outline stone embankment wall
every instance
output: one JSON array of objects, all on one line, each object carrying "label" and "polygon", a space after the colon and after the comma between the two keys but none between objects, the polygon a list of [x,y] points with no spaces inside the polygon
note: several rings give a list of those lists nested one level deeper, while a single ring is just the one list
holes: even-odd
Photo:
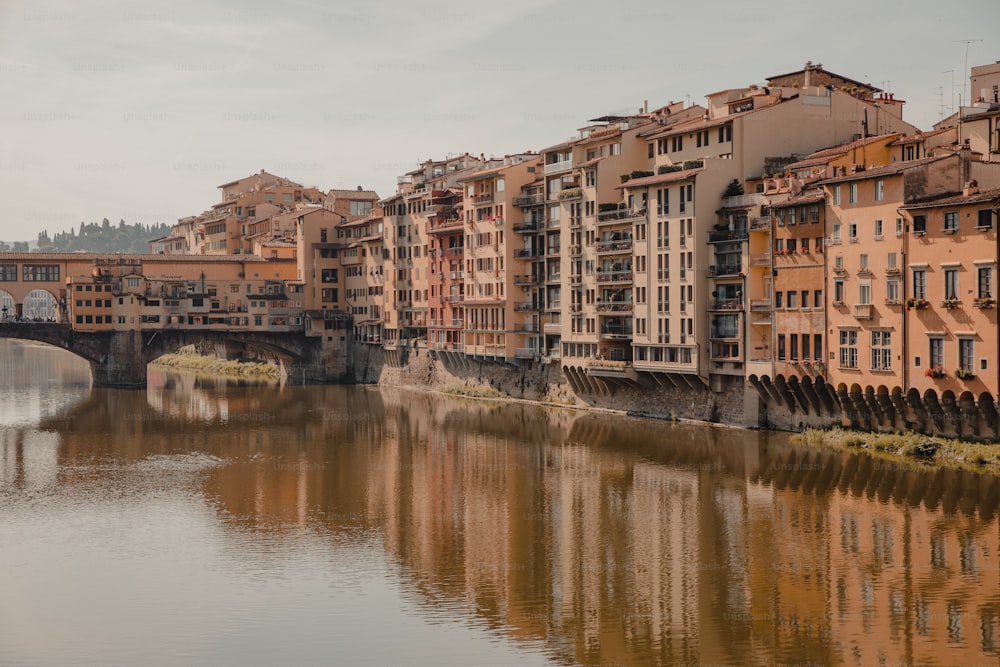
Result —
[{"label": "stone embankment wall", "polygon": [[630,371],[628,377],[601,377],[590,374],[585,368],[533,361],[509,363],[476,360],[459,353],[415,347],[392,349],[356,343],[352,350],[350,375],[355,382],[455,392],[481,396],[502,396],[548,404],[613,410],[636,416],[663,419],[679,418],[747,427],[792,431],[838,426],[878,432],[910,431],[975,440],[996,440],[1000,435],[1000,416],[992,397],[952,396],[947,391],[940,401],[932,391],[921,397],[917,392],[827,385],[822,379],[768,378],[717,377],[710,387],[696,378]]},{"label": "stone embankment wall", "polygon": [[[584,384],[570,380],[569,375],[579,373],[578,369],[565,369],[558,364],[527,361],[512,364],[475,360],[458,353],[415,348],[385,349],[377,345],[355,344],[352,357],[354,379],[360,383],[460,392],[483,396],[504,396],[547,404],[614,410],[636,416],[663,419],[679,418],[749,427],[759,427],[763,404],[755,390],[748,391],[742,378],[734,378],[719,391],[703,386],[666,386],[644,376],[636,380],[591,378]],[[798,427],[798,422],[790,420],[778,424],[772,420],[766,424],[773,428],[790,429]]]}]

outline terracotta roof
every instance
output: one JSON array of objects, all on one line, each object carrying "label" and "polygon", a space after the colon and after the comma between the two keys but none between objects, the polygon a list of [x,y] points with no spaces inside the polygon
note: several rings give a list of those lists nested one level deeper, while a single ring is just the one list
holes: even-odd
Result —
[{"label": "terracotta roof", "polygon": [[197,255],[179,254],[175,255],[111,253],[73,253],[19,252],[0,252],[0,259],[11,260],[85,261],[99,259],[130,259],[145,262],[183,262],[187,261],[199,263],[224,262],[263,262],[270,261],[255,255]]},{"label": "terracotta roof", "polygon": [[[874,92],[883,92],[881,89],[869,83],[864,83],[836,73],[825,70],[817,66],[813,71],[821,72],[829,76],[835,77],[842,80],[871,90]],[[805,69],[801,69],[796,71],[765,77],[768,82],[772,80],[805,73]]]},{"label": "terracotta roof", "polygon": [[579,139],[573,139],[551,146],[544,148],[539,151],[540,154],[574,146],[581,140]]},{"label": "terracotta roof", "polygon": [[946,159],[952,156],[948,155],[941,156],[932,156],[909,161],[895,163],[888,165],[872,168],[842,176],[825,179],[817,182],[817,185],[846,182],[865,179],[880,176],[898,174],[910,169],[925,165],[940,160]]},{"label": "terracotta roof", "polygon": [[785,208],[808,204],[819,203],[825,201],[825,195],[821,192],[811,192],[807,194],[803,194],[778,202],[771,204],[771,209],[781,208]]},{"label": "terracotta roof", "polygon": [[953,194],[931,201],[908,204],[902,207],[905,209],[916,209],[979,203],[986,202],[994,202],[1000,205],[1000,187],[987,190],[983,190],[974,194],[967,195],[959,194]]},{"label": "terracotta roof", "polygon": [[329,196],[333,196],[350,200],[352,199],[356,200],[363,199],[363,200],[378,199],[376,191],[366,190],[334,189],[330,189],[327,194]]},{"label": "terracotta roof", "polygon": [[584,168],[592,166],[607,158],[608,156],[601,156],[584,162],[575,166],[578,168]]},{"label": "terracotta roof", "polygon": [[943,128],[943,129],[924,132],[918,132],[913,135],[901,136],[894,141],[887,144],[893,146],[914,143],[918,143],[926,138],[952,131],[952,128]]},{"label": "terracotta roof", "polygon": [[619,189],[644,187],[687,179],[703,171],[704,167],[686,170],[683,170],[629,180],[625,183],[614,188]]},{"label": "terracotta roof", "polygon": [[852,150],[891,137],[900,137],[901,133],[895,132],[883,135],[879,135],[860,139],[854,141],[823,149],[811,153],[807,158],[813,158],[839,156]]}]

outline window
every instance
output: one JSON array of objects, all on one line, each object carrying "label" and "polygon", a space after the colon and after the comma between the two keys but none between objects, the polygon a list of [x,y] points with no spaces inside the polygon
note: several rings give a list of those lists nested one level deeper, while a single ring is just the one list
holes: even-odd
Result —
[{"label": "window", "polygon": [[904,222],[902,218],[895,218],[895,234],[897,237],[901,237],[903,233],[904,226]]},{"label": "window", "polygon": [[797,302],[798,293],[794,290],[790,290],[787,294],[787,306],[790,310],[798,307]]},{"label": "window", "polygon": [[791,360],[798,360],[798,334],[790,334],[789,339],[789,351]]},{"label": "window", "polygon": [[0,281],[11,282],[17,280],[17,264],[0,264]]},{"label": "window", "polygon": [[968,373],[974,373],[975,369],[974,362],[974,342],[973,338],[963,337],[958,340],[959,346],[959,368]]},{"label": "window", "polygon": [[886,280],[886,301],[888,302],[895,303],[899,301],[900,296],[899,281],[894,279]]},{"label": "window", "polygon": [[949,300],[954,299],[958,299],[958,270],[954,268],[948,268],[944,270],[944,285],[945,287],[944,298]]},{"label": "window", "polygon": [[876,219],[874,225],[874,236],[875,240],[883,240],[883,221],[880,219]]},{"label": "window", "polygon": [[59,281],[60,277],[60,269],[59,265],[46,265],[26,264],[22,266],[22,279],[26,282],[36,281],[41,282],[46,282]]},{"label": "window", "polygon": [[958,230],[958,213],[953,211],[944,213],[944,233],[956,233]]},{"label": "window", "polygon": [[926,215],[913,215],[913,232],[916,234],[926,234]]},{"label": "window", "polygon": [[887,269],[892,270],[897,269],[897,253],[892,252],[887,254]]},{"label": "window", "polygon": [[362,216],[367,215],[371,212],[372,206],[372,201],[350,201],[350,216]]},{"label": "window", "polygon": [[931,369],[943,367],[944,359],[944,342],[943,338],[937,337],[933,337],[929,339],[929,363]]},{"label": "window", "polygon": [[786,360],[786,336],[783,334],[779,334],[777,338],[778,348],[778,360],[782,361]]},{"label": "window", "polygon": [[810,338],[808,334],[802,334],[802,354],[801,358],[804,360],[808,360],[810,358],[809,351],[809,346]]},{"label": "window", "polygon": [[839,358],[840,366],[844,368],[858,368],[857,330],[845,330],[841,329],[839,333],[840,346],[839,351]]},{"label": "window", "polygon": [[858,194],[858,183],[850,183],[849,186],[849,203],[853,204],[857,202]]},{"label": "window", "polygon": [[809,206],[809,221],[811,224],[815,224],[819,223],[819,206],[815,204]]},{"label": "window", "polygon": [[869,270],[868,254],[864,253],[859,256],[860,272],[868,272]]},{"label": "window", "polygon": [[881,179],[875,181],[875,196],[874,194],[875,201],[882,201],[884,197],[884,181]]},{"label": "window", "polygon": [[859,299],[858,303],[862,305],[867,305],[871,304],[871,284],[867,282],[859,283],[858,289]]},{"label": "window", "polygon": [[823,306],[822,297],[823,293],[822,290],[815,290],[813,293],[813,308],[820,308]]},{"label": "window", "polygon": [[822,334],[814,334],[813,341],[813,350],[814,358],[818,361],[823,359],[822,348]]},{"label": "window", "polygon": [[839,185],[833,187],[833,204],[837,206],[841,205],[841,189]]},{"label": "window", "polygon": [[809,307],[809,294],[810,294],[808,290],[802,290],[801,295],[801,305],[804,309]]},{"label": "window", "polygon": [[834,299],[833,301],[834,305],[842,305],[844,302],[844,293],[845,285],[844,280],[834,280]]},{"label": "window", "polygon": [[977,230],[988,230],[992,229],[992,209],[982,209],[977,211]]},{"label": "window", "polygon": [[979,266],[977,270],[978,298],[983,299],[992,298],[993,288],[992,289],[993,275],[993,266]]},{"label": "window", "polygon": [[776,291],[774,295],[775,303],[775,308],[783,308],[783,291]]},{"label": "window", "polygon": [[926,299],[926,269],[913,269],[912,274],[912,282],[913,288],[912,290],[913,298],[918,299]]},{"label": "window", "polygon": [[888,371],[892,370],[891,357],[891,331],[871,331],[871,369],[875,371]]},{"label": "window", "polygon": [[854,243],[858,242],[858,226],[856,222],[850,222],[848,226],[848,230],[849,242]]}]

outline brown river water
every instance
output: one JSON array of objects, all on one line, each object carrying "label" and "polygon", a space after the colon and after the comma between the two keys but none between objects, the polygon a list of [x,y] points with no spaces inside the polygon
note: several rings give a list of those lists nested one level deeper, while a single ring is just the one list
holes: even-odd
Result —
[{"label": "brown river water", "polygon": [[0,339],[0,665],[885,665],[997,665],[1000,660],[1000,478],[792,445],[787,435],[664,422],[376,387],[246,385],[151,369],[147,390],[92,389],[86,364],[53,348]]}]

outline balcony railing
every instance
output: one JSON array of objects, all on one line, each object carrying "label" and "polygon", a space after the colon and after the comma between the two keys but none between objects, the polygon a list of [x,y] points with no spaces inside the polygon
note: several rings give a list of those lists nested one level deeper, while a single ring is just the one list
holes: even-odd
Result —
[{"label": "balcony railing", "polygon": [[646,209],[630,209],[621,208],[613,210],[598,212],[598,224],[615,224],[640,219],[645,219],[646,215]]},{"label": "balcony railing", "polygon": [[632,339],[632,329],[629,327],[619,327],[607,326],[602,328],[600,334],[601,338],[612,340]]},{"label": "balcony railing", "polygon": [[746,230],[730,230],[714,230],[710,232],[709,241],[711,243],[727,242],[742,241],[748,239],[748,234]]},{"label": "balcony railing", "polygon": [[464,301],[464,295],[449,295],[446,300],[450,303],[459,303]]},{"label": "balcony railing", "polygon": [[633,271],[614,271],[612,272],[602,272],[597,274],[597,283],[601,284],[604,283],[631,282],[633,277]]},{"label": "balcony railing", "polygon": [[545,199],[544,193],[537,193],[535,194],[527,195],[514,198],[513,205],[519,207],[525,207],[537,205],[544,203]]},{"label": "balcony railing", "polygon": [[772,308],[772,303],[770,299],[758,299],[756,300],[752,300],[750,306],[750,310],[754,312],[770,312]]},{"label": "balcony railing", "polygon": [[627,252],[631,252],[633,246],[632,239],[623,240],[600,243],[596,245],[596,252],[602,254],[618,253]]},{"label": "balcony railing", "polygon": [[514,253],[514,257],[518,259],[523,259],[535,257],[542,257],[541,253],[533,249],[527,248],[518,250]]},{"label": "balcony railing", "polygon": [[755,255],[751,257],[750,266],[761,267],[771,266],[771,258],[769,254],[762,255]]},{"label": "balcony railing", "polygon": [[710,266],[710,274],[713,276],[726,276],[737,275],[741,272],[742,268],[739,264],[724,264],[722,265],[714,265]]},{"label": "balcony railing", "polygon": [[557,162],[549,163],[544,166],[544,174],[547,175],[570,169],[572,168],[573,164],[572,158]]},{"label": "balcony railing", "polygon": [[716,299],[712,305],[712,309],[717,310],[740,310],[743,306],[743,301],[740,299]]},{"label": "balcony railing", "polygon": [[520,359],[531,359],[536,357],[540,355],[541,351],[535,348],[515,348],[515,358]]},{"label": "balcony railing", "polygon": [[541,276],[524,274],[519,274],[514,276],[514,284],[519,286],[528,285],[536,285],[542,282]]},{"label": "balcony railing", "polygon": [[574,256],[582,254],[582,246],[579,244],[575,244],[567,246],[567,251],[570,256]]},{"label": "balcony railing", "polygon": [[767,231],[771,229],[771,216],[761,216],[750,219],[750,231]]},{"label": "balcony railing", "polygon": [[598,303],[595,310],[599,313],[632,313],[634,306],[633,302],[607,302],[605,303]]},{"label": "balcony railing", "polygon": [[514,310],[517,312],[526,312],[539,309],[539,305],[533,301],[522,301],[515,304]]},{"label": "balcony railing", "polygon": [[530,220],[517,223],[514,224],[512,228],[514,232],[519,233],[529,232],[538,230],[540,226],[539,220]]},{"label": "balcony railing", "polygon": [[749,207],[764,204],[768,201],[764,195],[760,193],[751,193],[749,194],[739,195],[723,198],[722,205],[726,208],[732,208]]},{"label": "balcony railing", "polygon": [[493,203],[495,195],[494,193],[481,193],[473,196],[473,203],[477,205]]},{"label": "balcony railing", "polygon": [[872,304],[854,304],[854,315],[857,320],[865,320],[872,319],[873,312],[873,308]]}]

